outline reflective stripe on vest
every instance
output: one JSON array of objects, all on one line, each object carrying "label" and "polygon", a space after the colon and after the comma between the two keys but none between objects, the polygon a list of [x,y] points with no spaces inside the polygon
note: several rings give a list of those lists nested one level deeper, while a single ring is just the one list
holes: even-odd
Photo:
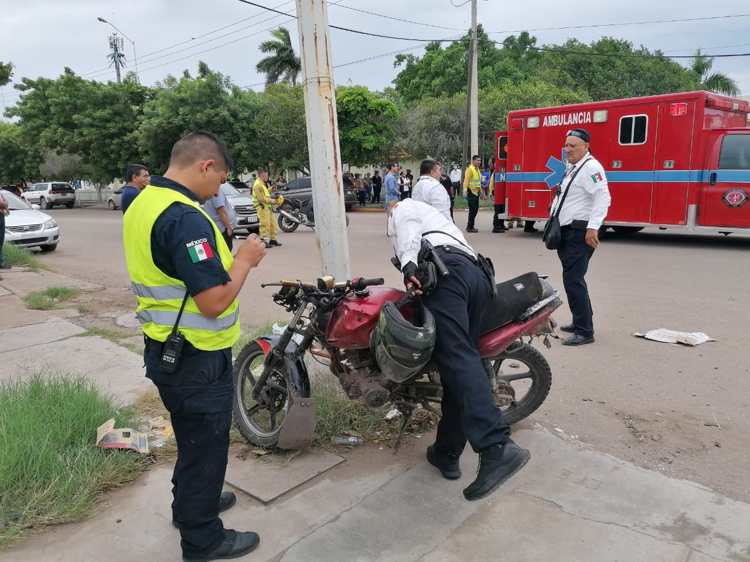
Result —
[{"label": "reflective stripe on vest", "polygon": [[[164,211],[174,203],[184,204],[194,208],[203,215],[213,228],[215,241],[215,252],[226,272],[232,268],[233,257],[214,221],[200,207],[195,201],[173,189],[149,185],[141,191],[138,198],[132,203],[123,219],[123,240],[127,265],[133,291],[137,297],[138,305],[136,315],[143,324],[143,333],[156,341],[164,342],[172,330],[187,290],[183,282],[164,273],[155,263],[151,251],[151,239],[153,227]],[[240,334],[238,302],[236,298],[218,318],[210,318],[203,315],[194,299],[188,295],[178,329],[193,346],[201,350],[212,351],[231,347],[237,340]]]},{"label": "reflective stripe on vest", "polygon": [[[214,319],[206,317],[200,314],[184,312],[180,319],[180,328],[188,328],[215,331],[222,331],[233,326],[240,316],[237,310],[227,316],[220,318]],[[177,320],[178,312],[172,311],[148,310],[142,310],[135,315],[141,323],[152,323],[167,327],[171,330]]]},{"label": "reflective stripe on vest", "polygon": [[481,191],[481,175],[477,169],[472,165],[467,169],[471,175],[467,187],[467,189],[478,195]]}]

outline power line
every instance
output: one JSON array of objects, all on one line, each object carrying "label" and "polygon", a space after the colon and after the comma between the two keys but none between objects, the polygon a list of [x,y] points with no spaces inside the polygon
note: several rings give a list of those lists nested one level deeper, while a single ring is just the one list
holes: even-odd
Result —
[{"label": "power line", "polygon": [[363,14],[371,15],[389,20],[402,22],[425,27],[453,31],[466,31],[462,28],[449,27],[406,19],[388,15],[368,10],[357,8],[340,3],[335,6]]}]

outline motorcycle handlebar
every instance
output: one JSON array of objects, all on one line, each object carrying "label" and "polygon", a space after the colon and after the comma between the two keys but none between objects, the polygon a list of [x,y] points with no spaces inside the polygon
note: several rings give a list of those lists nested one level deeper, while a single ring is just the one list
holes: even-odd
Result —
[{"label": "motorcycle handlebar", "polygon": [[358,278],[352,282],[352,288],[359,291],[364,289],[369,286],[373,286],[384,285],[384,278]]}]

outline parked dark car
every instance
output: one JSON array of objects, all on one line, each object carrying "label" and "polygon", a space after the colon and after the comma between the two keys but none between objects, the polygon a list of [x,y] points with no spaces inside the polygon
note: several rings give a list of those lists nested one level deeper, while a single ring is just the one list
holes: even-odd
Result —
[{"label": "parked dark car", "polygon": [[[304,203],[312,200],[312,186],[310,177],[302,177],[291,181],[284,187],[278,191],[287,199],[296,199]],[[345,207],[346,211],[350,211],[357,202],[356,193],[352,187],[344,185]]]}]

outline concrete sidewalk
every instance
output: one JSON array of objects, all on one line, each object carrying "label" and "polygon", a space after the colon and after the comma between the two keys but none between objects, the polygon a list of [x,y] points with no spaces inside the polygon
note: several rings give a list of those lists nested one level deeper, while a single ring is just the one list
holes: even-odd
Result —
[{"label": "concrete sidewalk", "polygon": [[[561,562],[667,562],[750,561],[750,505],[730,500],[694,483],[671,479],[582,447],[541,430],[521,430],[514,437],[533,452],[530,464],[495,494],[479,502],[465,502],[460,491],[474,477],[473,454],[463,456],[463,480],[449,483],[421,459],[410,465],[390,451],[355,451],[349,461],[267,506],[241,493],[238,505],[224,515],[226,527],[258,529],[262,539],[260,548],[245,559],[256,561],[360,561],[491,561],[536,562],[549,559]],[[178,533],[170,526],[169,468],[162,467],[148,473],[131,488],[114,493],[95,519],[82,523],[57,527],[0,555],[0,560],[18,562],[179,561]],[[374,463],[372,454],[383,455]],[[424,441],[418,443],[420,457]]]}]

